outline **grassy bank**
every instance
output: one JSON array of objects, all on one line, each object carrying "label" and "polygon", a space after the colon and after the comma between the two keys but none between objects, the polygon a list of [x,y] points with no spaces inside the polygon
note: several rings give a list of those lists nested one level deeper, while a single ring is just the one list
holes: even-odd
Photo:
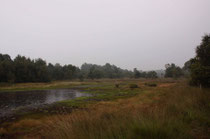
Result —
[{"label": "grassy bank", "polygon": [[56,89],[63,88],[61,89],[66,88],[71,88],[83,86],[88,85],[93,85],[97,83],[95,82],[91,82],[87,81],[87,82],[69,81],[55,81],[57,82],[41,83],[24,83],[8,84],[0,84],[0,92],[4,92],[19,91],[24,91],[39,90]]},{"label": "grassy bank", "polygon": [[[57,81],[46,83],[0,83],[0,92],[20,91],[22,91],[41,90],[51,89],[68,88],[85,89],[87,90],[88,88],[92,90],[92,87],[96,87],[100,86],[102,87],[108,85],[115,86],[116,83],[120,83],[121,84],[120,86],[127,84],[138,83],[148,82],[147,80],[143,79],[139,80],[131,79],[101,79],[97,80],[86,80],[82,82],[76,80],[74,81]],[[171,79],[158,79],[160,80],[156,80],[153,82],[164,83],[172,83],[175,81]],[[150,80],[149,82],[151,82]]]},{"label": "grassy bank", "polygon": [[[7,128],[1,128],[0,131],[1,136],[27,138],[66,138],[81,139],[88,138],[93,139],[100,138],[104,139],[129,138],[204,138],[210,138],[210,89],[201,89],[189,86],[183,81],[164,81],[160,80],[154,81],[130,80],[118,81],[120,85],[118,89],[114,85],[116,81],[107,81],[96,82],[93,84],[103,84],[103,86],[91,86],[84,88],[84,92],[90,92],[93,94],[97,94],[98,96],[91,98],[81,98],[77,100],[60,102],[60,104],[71,107],[72,106],[82,107],[85,109],[77,109],[69,114],[58,115],[36,118],[28,117],[10,124]],[[129,84],[136,84],[141,88],[131,89],[129,88]],[[157,83],[156,87],[147,86],[144,82]]]}]

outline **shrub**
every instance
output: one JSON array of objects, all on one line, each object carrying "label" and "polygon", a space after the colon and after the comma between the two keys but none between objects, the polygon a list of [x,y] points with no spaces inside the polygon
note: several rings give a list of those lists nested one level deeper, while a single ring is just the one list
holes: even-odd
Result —
[{"label": "shrub", "polygon": [[119,84],[115,84],[115,87],[118,88],[119,88]]},{"label": "shrub", "polygon": [[128,86],[132,89],[135,88],[139,88],[137,84],[131,84]]},{"label": "shrub", "polygon": [[146,86],[152,87],[156,87],[158,85],[155,83],[145,83]]}]

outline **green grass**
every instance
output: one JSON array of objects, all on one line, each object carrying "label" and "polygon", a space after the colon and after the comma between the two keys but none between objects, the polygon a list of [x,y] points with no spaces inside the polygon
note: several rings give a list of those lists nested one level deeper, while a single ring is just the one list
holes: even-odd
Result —
[{"label": "green grass", "polygon": [[134,96],[140,93],[143,93],[144,91],[138,88],[136,89],[130,89],[128,84],[123,86],[121,84],[121,88],[117,88],[112,84],[105,84],[104,86],[94,87],[96,86],[84,88],[83,89],[82,93],[87,93],[93,95],[90,97],[83,97],[77,98],[73,100],[66,100],[55,103],[58,105],[62,105],[65,106],[82,108],[86,106],[86,104],[90,104],[95,103],[98,101],[113,101],[117,99],[124,98],[126,98]]}]

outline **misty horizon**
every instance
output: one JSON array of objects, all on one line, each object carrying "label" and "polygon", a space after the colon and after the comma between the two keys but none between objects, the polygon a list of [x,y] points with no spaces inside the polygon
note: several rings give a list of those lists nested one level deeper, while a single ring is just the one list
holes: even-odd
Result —
[{"label": "misty horizon", "polygon": [[189,1],[185,0],[170,1],[166,0],[161,0],[157,1],[153,0],[146,1],[140,0],[141,1],[134,0],[130,1],[126,0],[115,0],[117,1],[105,0],[100,1],[94,0],[85,1],[49,0],[43,1],[39,0],[35,1],[22,0],[18,1],[8,1],[2,0],[0,4],[0,53],[9,54],[13,59],[19,54],[28,57],[32,59],[41,58],[50,63],[60,63],[61,65],[70,64],[80,67],[84,63],[103,65],[107,63],[113,64],[123,69],[133,70],[133,68],[146,71],[153,70],[165,69],[165,64],[170,63],[174,63],[179,66],[182,67],[186,61],[195,56],[195,48],[201,43],[201,36],[210,32],[210,20],[209,16],[210,10],[210,1],[206,0],[193,0]]}]

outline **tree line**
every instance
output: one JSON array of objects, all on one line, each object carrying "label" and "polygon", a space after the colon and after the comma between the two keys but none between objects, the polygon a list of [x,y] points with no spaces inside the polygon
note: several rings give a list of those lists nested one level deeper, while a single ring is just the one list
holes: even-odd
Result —
[{"label": "tree line", "polygon": [[[24,56],[18,55],[13,59],[7,54],[0,54],[0,82],[18,82],[16,83],[23,82],[47,82],[55,80],[67,80],[80,79],[81,81],[85,79],[118,78],[158,78],[157,71],[148,71],[148,72],[137,70],[135,67],[133,71],[120,68],[114,65],[108,63],[102,66],[101,65],[91,64],[84,63],[80,68],[70,64],[62,66],[58,63],[56,64],[46,63],[46,61],[40,58],[36,59],[31,59]],[[196,48],[196,56],[185,63],[182,68],[178,66],[173,63],[165,65],[165,73],[164,77],[169,78],[175,78],[186,77],[190,78],[190,84],[199,86],[210,87],[210,35],[203,36],[201,44]]]},{"label": "tree line", "polygon": [[[44,60],[40,58],[36,59],[31,59],[24,56],[19,55],[17,56],[13,59],[7,54],[0,54],[0,82],[9,82],[13,83],[14,82],[18,83],[25,82],[47,82],[55,80],[67,80],[80,79],[81,81],[85,79],[90,79],[113,78],[138,78],[142,77],[147,78],[157,78],[157,73],[154,71],[148,72],[144,72],[142,73],[135,69],[132,71],[124,69],[122,69],[114,65],[107,63],[103,66],[94,64],[90,64],[84,63],[80,68],[70,64],[66,65],[63,66],[58,63],[56,64],[48,63]],[[139,76],[137,72],[141,73]]]},{"label": "tree line", "polygon": [[[158,78],[156,71],[141,71],[136,68],[132,71],[126,69],[122,69],[114,65],[107,63],[102,66],[100,65],[84,63],[80,68],[70,64],[62,66],[58,63],[54,64],[48,63],[44,60],[40,58],[36,59],[31,59],[24,56],[18,55],[13,59],[7,54],[0,54],[0,82],[18,82],[16,83],[25,82],[47,82],[57,80],[67,80],[80,79],[81,81],[85,79],[92,79],[111,78],[109,79],[118,78]],[[165,77],[173,78],[177,78],[185,76],[189,73],[189,67],[185,65],[183,68],[181,68],[172,63],[173,64],[166,64]]]}]

